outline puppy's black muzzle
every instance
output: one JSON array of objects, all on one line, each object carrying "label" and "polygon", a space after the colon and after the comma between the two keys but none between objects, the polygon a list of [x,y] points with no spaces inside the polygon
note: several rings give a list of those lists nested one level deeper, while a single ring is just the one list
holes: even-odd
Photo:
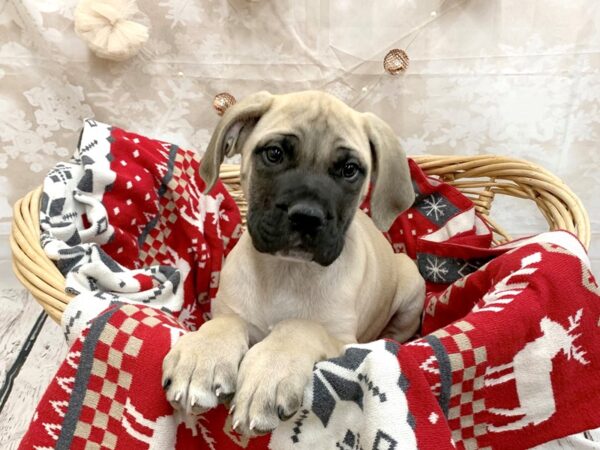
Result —
[{"label": "puppy's black muzzle", "polygon": [[257,251],[274,254],[279,253],[283,255],[308,254],[312,256],[312,260],[324,266],[331,264],[339,255],[343,248],[344,235],[346,226],[340,221],[339,212],[342,195],[340,188],[330,177],[293,170],[284,173],[275,178],[271,187],[272,200],[259,205],[250,205],[248,216],[248,228]]},{"label": "puppy's black muzzle", "polygon": [[316,201],[310,200],[300,200],[289,206],[285,207],[291,231],[313,236],[324,226],[326,219],[326,214],[322,205]]}]

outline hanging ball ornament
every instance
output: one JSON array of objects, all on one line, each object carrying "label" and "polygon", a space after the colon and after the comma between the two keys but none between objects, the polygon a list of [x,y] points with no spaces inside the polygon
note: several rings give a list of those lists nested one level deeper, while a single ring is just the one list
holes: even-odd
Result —
[{"label": "hanging ball ornament", "polygon": [[389,51],[384,58],[383,64],[385,71],[392,75],[396,75],[402,72],[406,71],[409,65],[409,58],[405,51],[397,48]]},{"label": "hanging ball ornament", "polygon": [[227,109],[236,103],[236,99],[229,93],[224,92],[216,95],[213,101],[213,107],[217,112],[219,116],[223,115]]}]

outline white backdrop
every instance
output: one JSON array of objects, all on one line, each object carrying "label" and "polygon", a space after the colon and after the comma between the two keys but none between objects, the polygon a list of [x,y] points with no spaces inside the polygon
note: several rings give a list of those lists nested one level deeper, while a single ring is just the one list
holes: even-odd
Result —
[{"label": "white backdrop", "polygon": [[[82,117],[91,117],[202,151],[218,118],[210,106],[214,95],[225,90],[239,98],[260,89],[281,92],[310,88],[326,89],[361,110],[371,110],[392,124],[408,153],[459,154],[497,153],[530,159],[561,176],[582,199],[589,212],[593,227],[592,258],[596,271],[600,264],[600,150],[596,148],[600,135],[600,3],[596,0],[377,0],[369,3],[363,0],[145,0],[138,3],[150,21],[150,39],[139,56],[120,64],[94,58],[73,31],[72,14],[75,0],[10,0],[0,3],[0,236],[0,260],[8,255],[6,236],[11,213],[9,205],[41,182],[44,173],[58,161],[67,158],[75,146]],[[510,233],[520,235],[543,230],[545,221],[533,209],[503,202],[492,212]],[[383,73],[381,59],[390,48],[407,46],[412,63],[406,75],[394,77]]]}]

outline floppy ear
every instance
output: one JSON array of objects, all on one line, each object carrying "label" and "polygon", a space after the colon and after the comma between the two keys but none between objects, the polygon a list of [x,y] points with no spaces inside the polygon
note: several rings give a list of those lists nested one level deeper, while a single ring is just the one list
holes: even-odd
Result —
[{"label": "floppy ear", "polygon": [[220,166],[226,155],[231,156],[240,152],[245,140],[262,115],[270,108],[273,98],[272,94],[262,91],[251,95],[228,108],[215,129],[202,160],[200,168],[200,175],[206,185],[205,193],[209,192],[215,184],[219,175]]},{"label": "floppy ear", "polygon": [[372,171],[372,180],[374,184],[371,195],[371,215],[374,222],[380,230],[387,231],[391,226],[398,215],[407,209],[413,204],[415,197],[407,159],[394,132],[383,120],[371,113],[364,113],[366,131],[370,144],[373,164]]}]

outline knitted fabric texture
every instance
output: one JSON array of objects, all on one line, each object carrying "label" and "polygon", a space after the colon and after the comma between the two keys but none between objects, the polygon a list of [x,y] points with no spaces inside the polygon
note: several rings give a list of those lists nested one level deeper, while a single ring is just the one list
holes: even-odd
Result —
[{"label": "knitted fabric texture", "polygon": [[233,432],[227,410],[221,406],[193,419],[172,410],[161,388],[161,361],[178,338],[208,319],[222,261],[240,234],[240,217],[233,201],[221,184],[207,196],[197,175],[199,162],[194,153],[93,121],[87,121],[74,160],[57,166],[46,178],[41,216],[44,248],[65,274],[69,290],[77,295],[63,317],[63,328],[73,345],[37,408],[20,448],[259,449],[269,446],[274,449],[522,449],[600,425],[600,332],[600,291],[590,271],[586,253],[575,237],[565,232],[547,233],[491,249],[491,231],[476,214],[472,203],[452,187],[427,176],[411,161],[410,168],[417,197],[414,206],[400,216],[386,235],[395,251],[409,253],[427,281],[427,295],[420,336],[405,344],[384,340],[348,346],[340,357],[316,364],[301,410],[268,436],[250,439]]}]

